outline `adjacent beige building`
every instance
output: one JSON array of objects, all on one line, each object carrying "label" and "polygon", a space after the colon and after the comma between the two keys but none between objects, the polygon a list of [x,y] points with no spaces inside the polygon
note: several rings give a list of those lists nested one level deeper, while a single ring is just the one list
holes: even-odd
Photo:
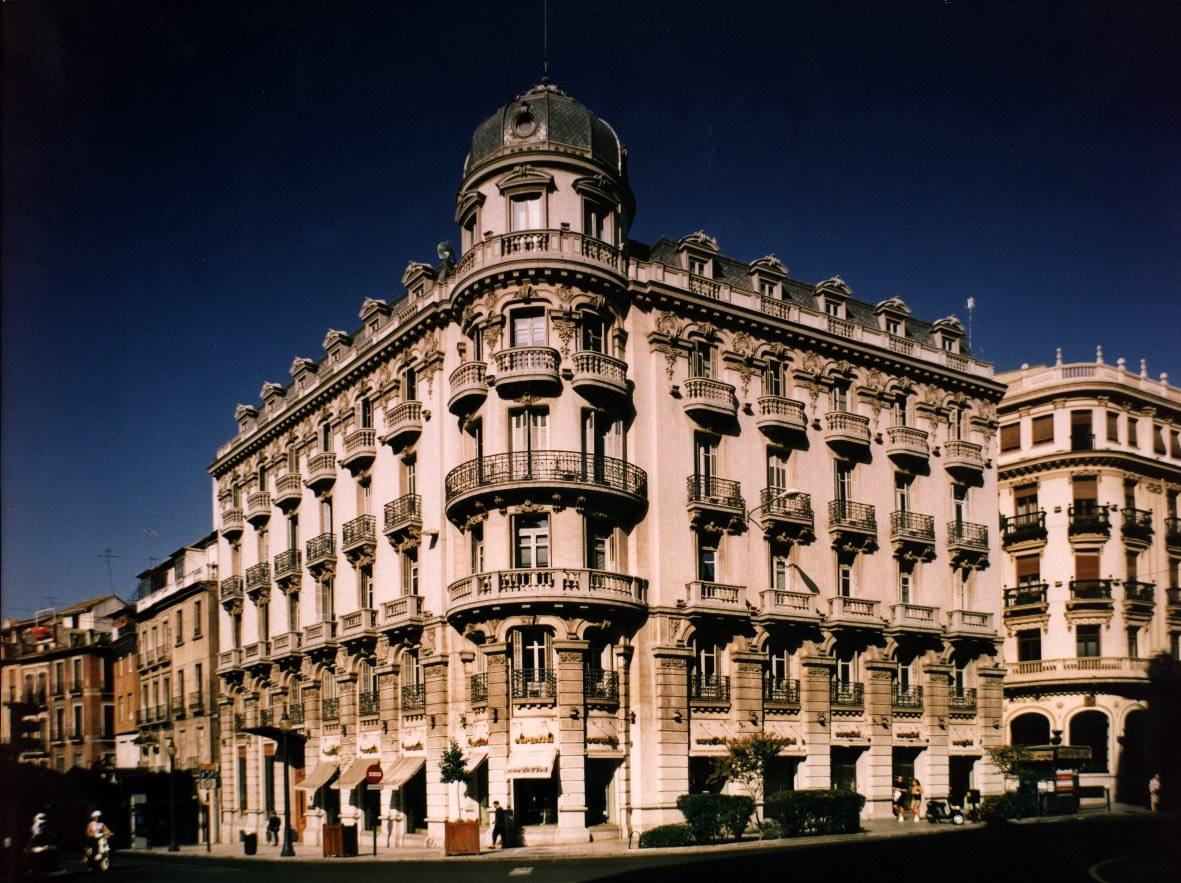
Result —
[{"label": "adjacent beige building", "polygon": [[217,535],[212,533],[192,545],[179,549],[158,565],[141,573],[136,605],[138,688],[136,720],[138,728],[139,766],[158,771],[169,771],[171,757],[175,769],[197,770],[218,760],[217,658],[219,633]]},{"label": "adjacent beige building", "polygon": [[[316,841],[324,824],[404,810],[412,827],[440,837],[443,819],[499,801],[512,809],[529,843],[620,836],[678,819],[676,796],[703,787],[728,738],[763,730],[788,740],[772,787],[853,787],[868,796],[867,814],[888,814],[892,774],[917,774],[930,796],[1001,787],[983,749],[1004,740],[998,629],[1002,598],[995,459],[996,406],[1003,391],[990,366],[971,357],[957,320],[921,321],[896,297],[865,303],[840,278],[805,284],[774,256],[738,261],[703,232],[646,245],[627,238],[635,208],[623,145],[609,125],[548,84],[516,97],[476,129],[457,194],[458,259],[407,266],[398,300],[364,300],[357,329],[327,332],[322,356],[294,360],[289,382],[263,384],[260,404],[237,407],[238,432],[211,464],[220,572],[222,837],[262,828],[267,811],[284,809],[275,745],[286,724],[305,745],[293,758],[292,822],[304,839]],[[464,748],[473,780],[461,806],[439,782],[439,757],[452,737]],[[384,770],[380,789],[358,787],[373,763]]]},{"label": "adjacent beige building", "polygon": [[1167,382],[1167,375],[1151,379],[1142,363],[1139,373],[1103,363],[1101,351],[1094,362],[1062,364],[1060,351],[1057,361],[998,375],[1009,389],[1001,405],[999,470],[1004,582],[1006,732],[1014,743],[1039,744],[1060,736],[1065,744],[1090,745],[1093,760],[1085,766],[1080,783],[1098,796],[1107,787],[1120,799],[1141,802],[1150,771],[1145,765],[1149,657],[1164,652],[1181,659],[1181,520],[1178,505],[1181,481],[1181,390]]}]

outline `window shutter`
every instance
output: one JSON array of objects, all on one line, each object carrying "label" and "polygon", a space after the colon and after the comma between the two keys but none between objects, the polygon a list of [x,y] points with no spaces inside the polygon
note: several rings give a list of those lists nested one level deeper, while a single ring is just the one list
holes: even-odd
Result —
[{"label": "window shutter", "polygon": [[1006,426],[1002,426],[1000,430],[1000,447],[1001,451],[1015,450],[1020,448],[1020,426],[1017,422]]},{"label": "window shutter", "polygon": [[1036,578],[1040,576],[1040,556],[1021,556],[1016,558],[1016,571],[1019,579],[1026,578]]},{"label": "window shutter", "polygon": [[1093,555],[1089,554],[1085,555],[1075,555],[1075,579],[1082,580],[1099,579],[1099,574],[1100,560],[1098,555]]},{"label": "window shutter", "polygon": [[1088,477],[1078,477],[1074,478],[1072,483],[1073,491],[1073,498],[1075,502],[1086,501],[1097,501],[1097,479],[1092,476]]},{"label": "window shutter", "polygon": [[1033,418],[1031,425],[1032,427],[1032,444],[1038,444],[1052,442],[1054,438],[1053,415],[1045,415]]}]

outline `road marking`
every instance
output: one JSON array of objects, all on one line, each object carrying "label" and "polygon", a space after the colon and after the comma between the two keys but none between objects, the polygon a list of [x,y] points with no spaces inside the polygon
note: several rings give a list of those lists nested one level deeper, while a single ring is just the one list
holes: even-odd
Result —
[{"label": "road marking", "polygon": [[509,871],[509,876],[526,876],[531,875],[533,871],[533,867],[529,866],[530,867],[518,867],[514,868]]},{"label": "road marking", "polygon": [[1101,861],[1091,866],[1088,870],[1088,875],[1098,883],[1108,883],[1105,877],[1100,874],[1099,869],[1106,865],[1121,859],[1129,858],[1132,854],[1126,854]]}]

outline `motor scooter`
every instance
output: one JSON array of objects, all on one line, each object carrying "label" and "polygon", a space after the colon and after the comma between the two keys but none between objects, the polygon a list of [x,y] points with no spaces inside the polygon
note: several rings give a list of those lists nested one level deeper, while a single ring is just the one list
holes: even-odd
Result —
[{"label": "motor scooter", "polygon": [[110,851],[108,835],[103,834],[93,840],[91,844],[85,850],[83,863],[87,870],[97,869],[104,872],[110,869]]},{"label": "motor scooter", "polygon": [[950,822],[955,825],[964,825],[965,817],[961,807],[952,804],[948,801],[930,799],[927,803],[927,819],[929,823],[934,824],[941,822]]}]

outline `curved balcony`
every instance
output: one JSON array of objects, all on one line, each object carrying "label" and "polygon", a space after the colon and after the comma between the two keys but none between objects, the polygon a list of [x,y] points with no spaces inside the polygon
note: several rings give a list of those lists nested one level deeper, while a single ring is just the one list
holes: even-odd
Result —
[{"label": "curved balcony", "polygon": [[1153,535],[1152,511],[1125,507],[1121,513],[1122,519],[1121,532],[1125,541],[1131,544],[1139,546],[1145,546],[1150,543]]},{"label": "curved balcony", "polygon": [[233,539],[240,536],[244,529],[245,523],[244,513],[242,509],[236,507],[223,510],[221,514],[221,532],[222,536],[228,539]]},{"label": "curved balcony", "polygon": [[1070,581],[1070,597],[1066,605],[1068,611],[1091,611],[1105,612],[1113,610],[1112,587],[1112,579],[1076,579]]},{"label": "curved balcony", "polygon": [[947,524],[947,547],[953,566],[959,567],[964,566],[982,567],[987,565],[988,547],[989,547],[988,530],[985,525],[961,521],[952,521]]},{"label": "curved balcony", "polygon": [[934,521],[932,516],[905,510],[891,512],[890,526],[892,543],[895,556],[903,560],[915,560],[930,562],[935,556],[935,540]]},{"label": "curved balcony", "polygon": [[589,399],[626,397],[629,393],[626,362],[601,353],[586,351],[574,353],[571,357],[573,371],[571,379],[571,383],[574,389]]},{"label": "curved balcony", "polygon": [[760,504],[756,511],[761,513],[760,519],[761,525],[767,538],[777,543],[797,542],[810,543],[815,539],[814,526],[814,517],[809,494],[789,491],[781,488],[772,487],[762,489],[760,496]]},{"label": "curved balcony", "polygon": [[297,549],[289,549],[274,555],[274,579],[276,584],[281,590],[286,591],[293,588],[298,591],[302,576],[301,552]]},{"label": "curved balcony", "polygon": [[627,575],[595,570],[567,568],[521,568],[475,574],[453,582],[448,588],[448,617],[455,617],[467,614],[497,612],[506,607],[525,609],[543,606],[571,611],[582,609],[612,609],[632,614],[646,607],[647,584],[645,580]]},{"label": "curved balcony", "polygon": [[385,412],[385,421],[386,429],[381,438],[381,442],[399,450],[414,442],[420,435],[423,429],[424,415],[421,401],[409,400],[401,403]]},{"label": "curved balcony", "polygon": [[781,396],[765,395],[758,398],[757,403],[756,424],[763,433],[776,440],[784,441],[792,439],[802,439],[807,433],[807,422],[804,403]]},{"label": "curved balcony", "polygon": [[397,548],[404,548],[410,545],[416,545],[422,529],[422,501],[419,494],[406,494],[386,504],[384,508],[384,519],[383,532],[391,544]]},{"label": "curved balcony", "polygon": [[1015,587],[1005,588],[1003,594],[1005,621],[1030,617],[1039,618],[1046,616],[1048,611],[1048,601],[1047,597],[1048,583],[1027,583]]},{"label": "curved balcony", "polygon": [[1084,539],[1102,537],[1107,538],[1110,534],[1110,518],[1108,509],[1093,500],[1076,500],[1068,509],[1069,524],[1068,533],[1070,537]]},{"label": "curved balcony", "polygon": [[1147,683],[1149,660],[1129,657],[1085,657],[1012,662],[1008,663],[1005,678],[1005,687],[1043,687],[1063,683],[1079,683],[1078,689],[1094,690],[1098,684],[1138,682]]},{"label": "curved balcony", "polygon": [[340,464],[354,474],[370,465],[376,456],[376,432],[371,428],[361,428],[353,431],[346,436],[344,442],[344,452],[340,460]]},{"label": "curved balcony", "polygon": [[313,576],[334,572],[336,559],[336,547],[334,533],[325,533],[306,541],[306,566]]},{"label": "curved balcony", "polygon": [[240,608],[243,600],[243,579],[239,576],[233,576],[220,580],[220,599],[223,606],[228,610],[232,608]]},{"label": "curved balcony", "polygon": [[270,566],[268,562],[263,562],[247,568],[245,572],[245,591],[252,601],[257,603],[268,595],[271,587]]},{"label": "curved balcony", "polygon": [[846,500],[830,500],[829,505],[829,529],[834,547],[849,551],[862,551],[871,552],[877,549],[877,529],[875,509],[873,505]]},{"label": "curved balcony", "polygon": [[275,493],[273,499],[274,504],[284,511],[288,512],[298,507],[303,495],[303,485],[301,477],[298,473],[286,473],[275,479]]},{"label": "curved balcony", "polygon": [[1166,547],[1172,552],[1181,551],[1181,517],[1174,516],[1170,516],[1165,518],[1165,539]]},{"label": "curved balcony", "polygon": [[304,483],[315,492],[319,492],[332,486],[336,479],[336,458],[334,453],[322,453],[311,456],[308,460],[308,476]]},{"label": "curved balcony", "polygon": [[870,442],[869,419],[861,415],[842,411],[833,411],[825,415],[825,429],[824,434],[825,442],[836,451],[862,454],[868,451]]},{"label": "curved balcony", "polygon": [[887,428],[886,435],[886,454],[892,460],[901,465],[910,467],[928,463],[929,455],[928,432],[909,426],[896,425]]},{"label": "curved balcony", "polygon": [[948,440],[943,447],[943,456],[944,468],[954,476],[967,479],[977,479],[982,475],[984,468],[984,459],[982,446],[975,443],[959,440]]},{"label": "curved balcony", "polygon": [[617,458],[592,456],[578,452],[544,450],[491,455],[469,461],[450,471],[445,480],[447,516],[456,521],[467,509],[475,507],[499,508],[518,500],[563,500],[578,506],[592,504],[597,507],[617,507],[621,505],[633,510],[645,506],[647,495],[647,475],[642,469]]},{"label": "curved balcony", "polygon": [[561,383],[559,372],[560,354],[550,347],[515,347],[494,353],[495,375],[488,378],[490,385],[495,385],[502,397],[511,398],[527,392],[550,394],[560,391]]},{"label": "curved balcony", "polygon": [[447,406],[452,413],[459,415],[473,410],[483,403],[487,396],[488,388],[485,363],[480,361],[464,362],[450,374],[449,380],[450,396]]},{"label": "curved balcony", "polygon": [[344,524],[342,530],[342,552],[351,562],[372,562],[376,548],[376,518],[372,515],[361,515]]},{"label": "curved balcony", "polygon": [[270,494],[266,492],[257,492],[249,495],[247,502],[246,519],[252,526],[258,527],[266,523],[270,519],[272,503]]},{"label": "curved balcony", "polygon": [[1126,616],[1137,618],[1151,618],[1155,609],[1155,583],[1129,579],[1124,581],[1124,602],[1123,607]]},{"label": "curved balcony", "polygon": [[691,377],[685,381],[682,389],[684,410],[692,418],[703,422],[732,421],[736,418],[738,405],[733,385],[721,381],[699,377]]},{"label": "curved balcony", "polygon": [[595,275],[616,285],[626,285],[626,261],[619,249],[599,239],[569,230],[554,230],[540,229],[489,237],[471,246],[457,263],[454,273],[456,295],[481,279],[543,264],[549,267],[560,268],[564,266],[581,273]]}]

